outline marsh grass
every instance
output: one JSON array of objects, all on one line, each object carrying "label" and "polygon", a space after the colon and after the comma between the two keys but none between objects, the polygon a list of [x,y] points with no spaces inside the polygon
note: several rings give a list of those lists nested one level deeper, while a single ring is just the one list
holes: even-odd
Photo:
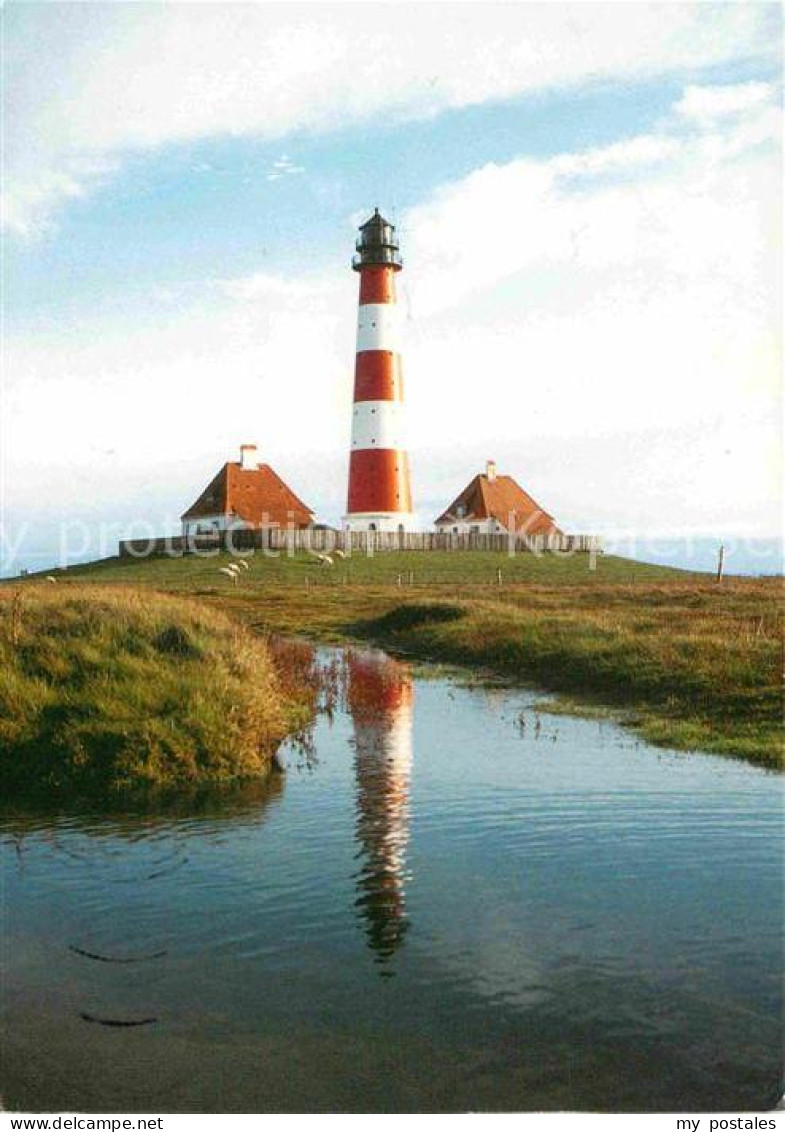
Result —
[{"label": "marsh grass", "polygon": [[401,645],[411,653],[493,669],[555,692],[568,694],[576,708],[603,705],[617,709],[617,716],[653,743],[734,755],[769,765],[781,765],[783,752],[781,683],[782,630],[773,594],[741,584],[734,593],[713,588],[650,588],[625,601],[623,594],[559,593],[526,591],[497,600],[467,599],[445,606],[434,600],[430,617],[420,602],[415,620],[409,624],[399,608],[354,624],[352,632]]},{"label": "marsh grass", "polygon": [[783,764],[781,671],[782,653],[781,583],[777,580],[726,580],[720,587],[706,579],[679,579],[646,584],[522,585],[494,593],[485,588],[467,586],[447,596],[441,588],[424,586],[401,592],[397,587],[326,587],[310,591],[307,597],[279,586],[260,594],[234,595],[230,605],[262,630],[309,632],[322,639],[355,638],[373,640],[408,657],[468,666],[473,672],[488,671],[558,693],[577,709],[612,709],[614,716],[657,745],[732,755],[772,767]]},{"label": "marsh grass", "polygon": [[309,691],[290,679],[285,690],[263,640],[218,610],[178,597],[93,586],[46,588],[40,585],[0,591],[0,785],[6,797],[76,793],[109,795],[154,789],[159,791],[248,778],[265,773],[278,742],[310,716]]}]

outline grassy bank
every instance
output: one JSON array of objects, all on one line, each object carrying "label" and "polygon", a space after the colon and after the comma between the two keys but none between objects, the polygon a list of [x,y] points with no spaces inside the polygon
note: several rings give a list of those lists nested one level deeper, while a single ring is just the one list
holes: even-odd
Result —
[{"label": "grassy bank", "polygon": [[644,605],[630,603],[617,594],[566,608],[546,593],[505,601],[439,602],[401,606],[361,626],[363,631],[422,654],[496,669],[558,692],[614,707],[648,740],[683,748],[694,748],[772,763],[781,757],[780,697],[777,677],[780,648],[753,616],[717,614],[709,594],[648,590]]},{"label": "grassy bank", "polygon": [[730,580],[721,587],[704,580],[628,586],[512,587],[502,594],[464,590],[451,598],[429,586],[413,592],[371,588],[313,588],[306,597],[281,588],[270,588],[262,601],[251,592],[223,598],[264,631],[309,632],[322,637],[371,639],[414,656],[485,668],[569,697],[574,707],[605,705],[652,743],[731,755],[772,766],[780,765],[783,757],[781,684],[782,632],[778,583]]},{"label": "grassy bank", "polygon": [[282,684],[263,641],[220,611],[175,597],[94,586],[43,587],[4,587],[0,593],[0,787],[5,797],[64,796],[72,793],[111,795],[134,791],[165,790],[254,777],[264,773],[281,738],[308,718],[307,692]]},{"label": "grassy bank", "polygon": [[415,656],[486,668],[560,694],[578,706],[609,707],[650,741],[679,748],[729,754],[773,766],[782,761],[780,675],[782,652],[781,579],[726,579],[719,586],[709,577],[609,556],[601,557],[593,570],[588,557],[519,556],[471,552],[387,554],[341,562],[328,570],[303,555],[293,559],[255,556],[236,584],[219,572],[227,557],[140,561],[107,561],[61,575],[64,583],[71,577],[197,594],[203,602],[220,606],[263,632],[305,633],[321,639],[370,638]]}]

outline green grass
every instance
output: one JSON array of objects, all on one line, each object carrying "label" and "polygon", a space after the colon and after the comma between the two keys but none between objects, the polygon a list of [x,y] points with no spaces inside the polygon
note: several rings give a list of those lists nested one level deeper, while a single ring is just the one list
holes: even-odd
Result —
[{"label": "green grass", "polygon": [[577,707],[607,708],[653,743],[732,755],[775,767],[782,762],[780,670],[782,655],[781,580],[726,578],[720,586],[709,576],[600,555],[594,566],[588,554],[568,557],[458,551],[395,553],[361,556],[325,568],[304,554],[291,558],[254,555],[236,585],[218,571],[229,557],[105,561],[59,574],[63,590],[71,579],[196,594],[206,604],[217,605],[262,632],[308,634],[321,640],[372,639],[411,656],[482,668],[559,693]]},{"label": "green grass", "polygon": [[167,791],[257,777],[269,771],[271,757],[281,738],[308,719],[310,692],[281,680],[263,640],[218,610],[181,598],[94,586],[44,587],[4,587],[0,593],[0,787],[5,798],[63,797],[74,794],[110,796],[142,791]]},{"label": "green grass", "polygon": [[[617,556],[580,554],[567,556],[520,553],[511,558],[504,552],[463,551],[421,552],[381,552],[371,557],[358,553],[347,559],[335,558],[332,569],[320,566],[314,558],[302,552],[291,557],[282,554],[275,556],[259,552],[247,558],[249,569],[242,583],[257,581],[270,585],[340,585],[397,585],[400,576],[402,586],[409,586],[412,573],[414,586],[498,586],[497,571],[502,571],[502,587],[519,583],[570,584],[618,583],[631,584],[674,578],[706,577],[667,567],[637,562]],[[58,573],[58,577],[152,585],[169,590],[191,590],[203,586],[231,589],[231,582],[219,574],[219,567],[235,560],[229,554],[209,552],[209,556],[193,555],[171,558],[164,556],[141,560],[112,558]]]},{"label": "green grass", "polygon": [[[399,606],[355,626],[355,630],[420,655],[493,669],[570,697],[576,707],[600,703],[616,709],[618,716],[653,743],[733,755],[772,765],[782,760],[781,699],[778,675],[781,650],[775,610],[760,625],[758,601],[748,593],[724,594],[721,606],[714,592],[661,590],[647,592],[631,603],[617,594],[591,595],[593,600],[563,604],[545,592],[511,595],[505,600],[464,600]],[[650,608],[659,604],[660,615],[653,621]]]}]

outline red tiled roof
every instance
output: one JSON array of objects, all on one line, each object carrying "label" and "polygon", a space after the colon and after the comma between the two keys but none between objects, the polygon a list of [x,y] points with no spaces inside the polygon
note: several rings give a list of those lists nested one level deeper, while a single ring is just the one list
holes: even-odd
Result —
[{"label": "red tiled roof", "polygon": [[[550,515],[541,508],[518,484],[511,476],[498,475],[491,481],[487,475],[481,474],[475,477],[437,520],[437,524],[480,521],[492,518],[499,522],[506,530],[514,529],[530,535],[556,534],[561,533]],[[459,508],[463,508],[459,516]]]},{"label": "red tiled roof", "polygon": [[233,514],[251,525],[285,526],[290,523],[297,527],[309,526],[315,514],[302,502],[269,465],[264,464],[255,469],[243,470],[239,463],[227,462],[193,504],[180,518],[186,520],[218,515]]}]

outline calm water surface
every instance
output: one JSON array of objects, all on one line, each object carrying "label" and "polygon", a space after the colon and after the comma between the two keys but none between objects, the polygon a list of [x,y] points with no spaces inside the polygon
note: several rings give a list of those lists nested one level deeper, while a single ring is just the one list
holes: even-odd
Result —
[{"label": "calm water surface", "polygon": [[772,1107],[780,1094],[782,924],[780,779],[737,761],[653,750],[611,725],[541,714],[537,695],[518,689],[465,687],[448,677],[424,678],[380,652],[320,653],[338,697],[316,723],[311,749],[286,748],[287,774],[169,812],[123,814],[2,812],[3,856],[2,1094],[6,1108],[33,1110],[175,1112],[531,1110],[706,1110]]}]

